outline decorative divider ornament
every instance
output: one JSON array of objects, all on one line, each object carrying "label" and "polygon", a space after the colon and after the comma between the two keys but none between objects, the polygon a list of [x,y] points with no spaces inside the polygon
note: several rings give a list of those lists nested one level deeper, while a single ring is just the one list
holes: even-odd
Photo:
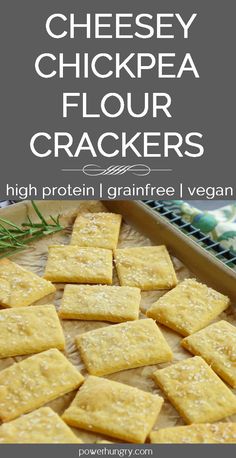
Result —
[{"label": "decorative divider ornament", "polygon": [[82,171],[85,175],[89,176],[112,175],[121,175],[125,174],[129,172],[137,176],[144,176],[148,175],[152,172],[157,172],[159,171],[164,172],[173,170],[171,169],[152,169],[148,166],[144,164],[128,165],[112,165],[107,168],[102,168],[101,166],[94,164],[89,164],[80,169],[62,169],[62,171]]}]

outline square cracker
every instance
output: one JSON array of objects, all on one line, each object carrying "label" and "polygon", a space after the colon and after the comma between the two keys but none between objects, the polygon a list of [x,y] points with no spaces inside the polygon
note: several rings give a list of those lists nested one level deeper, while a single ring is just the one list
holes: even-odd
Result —
[{"label": "square cracker", "polygon": [[83,443],[61,419],[58,414],[48,407],[43,407],[38,410],[32,412],[28,414],[0,426],[0,443],[32,443],[36,444],[41,443]]},{"label": "square cracker", "polygon": [[171,427],[167,428],[160,429],[157,431],[152,431],[150,434],[150,439],[151,443],[174,443],[178,444],[183,443],[185,444],[190,443],[204,443],[208,444],[217,443],[236,443],[236,423],[218,423],[212,424],[206,423],[208,424],[196,424],[184,426]]},{"label": "square cracker", "polygon": [[103,440],[100,440],[96,441],[96,444],[114,444],[114,442]]},{"label": "square cracker", "polygon": [[193,333],[206,326],[229,306],[229,298],[220,293],[193,279],[186,279],[178,285],[171,291],[168,292],[152,305],[147,312],[147,316],[152,318],[181,334],[182,335],[186,336]]},{"label": "square cracker", "polygon": [[67,393],[79,387],[85,378],[81,375],[77,370],[58,349],[51,349],[30,357],[5,369],[0,372],[0,418],[3,422],[11,420],[23,414],[31,411],[54,399]]},{"label": "square cracker", "polygon": [[112,284],[112,251],[110,250],[99,248],[95,248],[81,247],[69,245],[65,246],[61,245],[54,245],[49,247],[49,254],[44,277],[49,280],[56,282],[81,283],[89,283]]},{"label": "square cracker", "polygon": [[147,365],[152,365],[165,362],[172,360],[172,352],[161,332],[153,319],[143,319],[135,321],[123,323],[90,331],[81,335],[76,338],[76,342],[82,358],[89,373],[95,375],[105,375],[124,370]]},{"label": "square cracker", "polygon": [[63,420],[70,425],[87,430],[96,432],[120,439],[128,442],[143,443],[152,428],[161,409],[163,402],[161,397],[124,384],[117,382],[93,376],[89,376],[79,391],[69,407],[62,416]]},{"label": "square cracker", "polygon": [[98,320],[103,321],[116,322],[120,322],[139,319],[139,307],[141,299],[140,289],[132,287],[127,287],[100,285],[66,285],[65,288],[60,309],[59,314],[62,319]]},{"label": "square cracker", "polygon": [[54,305],[39,305],[39,306],[15,308],[0,310],[0,358],[5,358],[11,356],[31,354],[36,353],[52,348],[57,348],[64,351],[65,345],[65,341],[63,331]]},{"label": "square cracker", "polygon": [[7,259],[0,259],[0,304],[4,307],[12,307],[27,306],[56,291],[56,289],[54,285],[48,281],[27,270],[11,261]]},{"label": "square cracker", "polygon": [[197,423],[214,422],[236,413],[236,396],[230,390],[213,371],[201,357],[195,356],[195,357],[183,360],[173,365],[163,369],[157,370],[153,375],[154,379],[158,385],[164,392],[170,401],[187,423]]},{"label": "square cracker", "polygon": [[216,323],[212,324],[206,328],[182,340],[181,345],[195,355],[201,355],[216,373],[230,385],[234,388],[236,388],[236,327],[223,320]]},{"label": "square cracker", "polygon": [[113,213],[108,213],[103,212],[99,213],[82,213],[78,215],[76,219],[74,224],[73,229],[71,240],[71,244],[79,246],[92,247],[105,248],[113,250],[117,247],[121,223],[122,219],[121,215]]},{"label": "square cracker", "polygon": [[115,252],[115,259],[117,272],[120,283],[123,286],[134,286],[138,287],[142,290],[148,290],[169,289],[173,287],[177,284],[177,279],[171,259],[165,246],[150,246],[146,247],[138,247],[118,249]]}]

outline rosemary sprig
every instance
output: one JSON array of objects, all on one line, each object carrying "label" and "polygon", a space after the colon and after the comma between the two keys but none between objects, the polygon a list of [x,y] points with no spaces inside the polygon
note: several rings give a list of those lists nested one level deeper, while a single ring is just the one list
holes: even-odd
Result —
[{"label": "rosemary sprig", "polygon": [[0,217],[0,258],[8,257],[18,252],[27,248],[27,244],[44,236],[50,235],[54,233],[59,232],[65,228],[60,224],[60,214],[56,218],[50,215],[50,220],[51,221],[47,222],[34,201],[31,201],[34,210],[38,217],[40,222],[34,224],[28,215],[27,218],[27,222],[22,223],[21,226],[17,225],[11,221]]}]

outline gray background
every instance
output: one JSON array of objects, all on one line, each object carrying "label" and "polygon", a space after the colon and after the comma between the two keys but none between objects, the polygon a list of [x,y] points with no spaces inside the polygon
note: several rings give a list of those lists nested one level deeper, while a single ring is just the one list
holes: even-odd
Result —
[{"label": "gray background", "polygon": [[[33,456],[36,458],[41,458],[42,456],[46,458],[54,456],[58,458],[62,458],[66,457],[71,458],[98,456],[103,456],[124,457],[128,457],[128,450],[131,454],[131,456],[161,457],[174,457],[189,458],[190,453],[193,458],[214,456],[216,458],[221,458],[223,453],[225,457],[230,458],[235,456],[235,445],[218,444],[210,445],[203,444],[191,445],[180,445],[176,446],[175,444],[169,445],[162,444],[158,445],[157,444],[153,445],[148,444],[144,445],[120,444],[110,445],[94,444],[84,445],[86,444],[73,445],[69,444],[55,445],[39,445],[1,445],[1,458],[8,458],[19,457],[30,458]],[[147,453],[150,447],[152,450],[152,455]]]},{"label": "gray background", "polygon": [[[187,186],[235,186],[235,155],[234,151],[235,133],[234,119],[235,83],[235,2],[228,0],[221,2],[196,0],[152,0],[142,3],[136,0],[113,2],[105,0],[90,0],[72,1],[51,0],[47,2],[27,0],[18,1],[6,0],[2,2],[1,27],[1,44],[3,48],[1,56],[1,145],[0,198],[13,197],[5,195],[6,183],[24,185],[31,183],[39,188],[43,185],[94,185],[102,180],[104,184],[123,185],[133,184],[176,185],[181,181]],[[84,152],[79,158],[61,157],[57,159],[52,157],[40,159],[31,154],[29,143],[31,136],[37,131],[68,131],[79,139],[83,131],[89,131],[93,139],[104,131],[122,132],[153,131],[176,131],[183,134],[193,130],[204,134],[205,155],[201,158],[178,158],[174,156],[168,159],[153,158],[141,160],[132,155],[126,159],[117,158],[107,159],[103,158],[93,159]],[[64,52],[68,60],[77,52],[88,52],[93,55],[102,51],[111,53],[120,51],[124,55],[134,52],[176,52],[180,59],[187,52],[191,52],[200,74],[200,79],[193,78],[186,74],[182,79],[160,80],[150,72],[141,80],[124,77],[120,80],[106,79],[75,80],[69,72],[64,80],[54,78],[46,80],[39,78],[34,71],[34,59],[43,52]],[[154,38],[146,40],[97,40],[71,39],[55,40],[46,35],[45,19],[54,12],[132,12],[136,13],[179,12],[187,18],[195,11],[198,16],[191,28],[190,39],[184,40],[179,28],[175,40],[158,40]],[[144,92],[168,92],[173,98],[173,119],[162,117],[158,119],[147,118],[135,119],[124,116],[116,119],[83,120],[75,114],[66,120],[61,117],[62,91],[75,92],[89,92],[95,103],[100,96],[110,91],[122,93],[130,91],[140,94]],[[61,168],[82,168],[84,164],[93,163],[106,167],[115,164],[134,164],[142,162],[153,168],[173,168],[172,172],[154,172],[145,177],[136,177],[130,173],[121,176],[87,177],[81,172],[62,172]]]}]

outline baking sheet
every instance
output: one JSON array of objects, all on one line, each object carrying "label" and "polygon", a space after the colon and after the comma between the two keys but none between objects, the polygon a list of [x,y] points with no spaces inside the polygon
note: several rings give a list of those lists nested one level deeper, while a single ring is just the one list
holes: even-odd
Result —
[{"label": "baking sheet", "polygon": [[[61,223],[66,227],[64,231],[42,239],[33,244],[25,251],[11,257],[11,260],[40,275],[43,274],[47,257],[47,247],[51,244],[68,244],[74,219],[79,212],[88,212],[107,211],[106,207],[99,201],[45,201],[40,204],[44,215],[61,213]],[[112,324],[104,322],[71,320],[61,320],[66,339],[66,356],[78,369],[84,376],[88,375],[74,344],[75,336],[87,331]],[[163,396],[161,390],[156,387],[151,377],[152,373],[158,368],[165,367],[168,363],[128,370],[106,376],[106,378],[121,382]],[[119,242],[119,248],[131,246],[145,246],[154,244],[148,238],[123,221]],[[158,428],[185,424],[183,420],[166,399],[164,405],[154,428]],[[177,334],[160,325],[162,331],[173,351],[174,355],[173,363],[192,355],[180,347],[179,343],[182,338]],[[23,222],[26,218],[26,214],[31,210],[31,205],[25,203],[0,211],[0,215],[4,210],[4,216],[19,223]],[[152,303],[165,293],[165,291],[152,291],[150,292],[142,292],[141,309],[140,318],[145,318],[145,312]],[[61,415],[73,399],[75,391],[47,404]],[[35,304],[54,303],[58,309],[65,284],[56,284],[57,292]],[[105,436],[76,429],[72,430],[86,443],[93,443],[105,438]],[[173,263],[179,280],[193,276],[189,270],[176,258],[172,256]],[[225,319],[236,326],[236,308],[232,306],[218,318]],[[23,357],[0,359],[0,371],[15,362],[25,358]],[[113,284],[118,285],[116,273],[114,268]],[[225,420],[236,421],[236,415]]]}]

